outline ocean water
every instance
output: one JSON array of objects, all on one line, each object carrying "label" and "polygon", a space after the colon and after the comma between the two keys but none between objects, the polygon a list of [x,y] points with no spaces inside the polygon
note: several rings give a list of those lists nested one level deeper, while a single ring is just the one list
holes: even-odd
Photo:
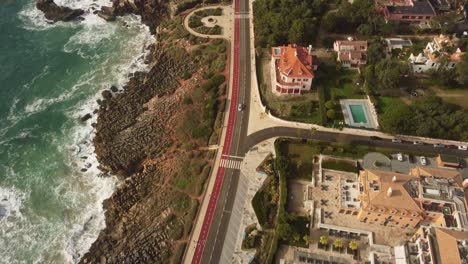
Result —
[{"label": "ocean water", "polygon": [[144,47],[156,41],[137,16],[127,16],[109,24],[91,13],[92,9],[104,5],[111,5],[109,0],[56,0],[58,4],[82,8],[88,11],[83,22],[49,24],[40,11],[36,10],[32,0],[0,0],[0,263],[76,263],[87,250],[105,225],[102,201],[111,195],[117,183],[115,177],[101,177],[93,151],[92,140],[94,132],[90,124],[95,121],[95,115],[85,123],[80,122],[79,117],[94,110],[101,91],[113,85],[120,87],[127,81],[127,75],[137,70],[145,70],[147,66],[143,63]]}]

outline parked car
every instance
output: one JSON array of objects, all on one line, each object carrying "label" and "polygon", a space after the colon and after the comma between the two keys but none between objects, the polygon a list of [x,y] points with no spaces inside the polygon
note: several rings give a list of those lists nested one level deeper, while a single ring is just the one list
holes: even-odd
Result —
[{"label": "parked car", "polygon": [[238,106],[238,110],[239,112],[244,110],[245,106],[244,104],[239,104]]},{"label": "parked car", "polygon": [[391,142],[396,143],[402,143],[402,140],[397,138],[395,138],[391,140],[393,141]]},{"label": "parked car", "polygon": [[466,146],[461,145],[457,147],[459,148],[457,149],[462,150],[468,150],[468,147]]},{"label": "parked car", "polygon": [[381,140],[382,138],[375,136],[370,136],[369,138],[372,140]]},{"label": "parked car", "polygon": [[403,157],[402,153],[398,153],[397,156],[397,160],[399,161],[403,161]]},{"label": "parked car", "polygon": [[446,148],[451,149],[457,149],[457,146],[453,145],[447,145]]},{"label": "parked car", "polygon": [[421,166],[422,164],[423,166],[427,165],[427,162],[425,157],[423,156],[421,156],[420,159]]},{"label": "parked car", "polygon": [[445,145],[441,143],[437,143],[432,145],[436,148],[444,148],[445,146]]},{"label": "parked car", "polygon": [[416,145],[423,145],[424,143],[420,141],[414,141],[413,144]]}]

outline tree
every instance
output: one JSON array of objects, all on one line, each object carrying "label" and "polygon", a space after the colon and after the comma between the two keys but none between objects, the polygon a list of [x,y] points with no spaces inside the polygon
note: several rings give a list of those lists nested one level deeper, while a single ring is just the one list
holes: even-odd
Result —
[{"label": "tree", "polygon": [[395,59],[387,58],[380,61],[375,67],[375,71],[378,83],[378,87],[382,89],[394,89],[399,87],[400,81],[400,75],[401,75],[399,62]]},{"label": "tree", "polygon": [[358,248],[358,244],[355,240],[351,240],[348,245],[348,247],[354,251],[356,251]]},{"label": "tree", "polygon": [[336,105],[336,102],[334,100],[330,100],[325,103],[325,107],[328,109],[334,109]]},{"label": "tree", "polygon": [[343,247],[343,243],[341,239],[336,239],[333,243],[333,247],[338,250],[342,248]]},{"label": "tree", "polygon": [[304,235],[303,238],[303,239],[308,246],[310,243],[310,237],[308,235]]},{"label": "tree", "polygon": [[[457,82],[461,84],[468,84],[468,53],[464,53],[466,54],[462,55],[462,60],[458,63],[457,63],[455,67],[456,77]],[[467,39],[468,39],[468,38],[464,38]]]},{"label": "tree", "polygon": [[334,109],[331,109],[327,110],[326,114],[328,118],[333,119],[335,118],[336,114]]},{"label": "tree", "polygon": [[303,165],[303,161],[301,159],[297,161],[296,164],[297,169],[300,170],[300,169]]},{"label": "tree", "polygon": [[329,237],[324,235],[322,235],[321,237],[320,235],[319,242],[320,244],[324,246],[328,245],[329,239]]},{"label": "tree", "polygon": [[369,39],[369,44],[367,52],[367,63],[370,64],[377,64],[381,59],[385,57],[385,48],[380,38],[375,38],[370,40]]},{"label": "tree", "polygon": [[289,31],[288,39],[289,43],[295,43],[301,45],[303,45],[303,35],[305,30],[304,27],[304,23],[302,20],[298,19],[296,19],[291,26],[290,30]]}]

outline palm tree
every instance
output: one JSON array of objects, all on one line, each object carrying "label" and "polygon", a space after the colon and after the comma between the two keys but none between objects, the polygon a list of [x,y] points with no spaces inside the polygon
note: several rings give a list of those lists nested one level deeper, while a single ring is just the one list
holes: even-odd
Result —
[{"label": "palm tree", "polygon": [[310,237],[308,235],[304,235],[303,239],[306,243],[308,246],[310,243]]},{"label": "palm tree", "polygon": [[293,235],[293,238],[294,242],[299,242],[300,238],[300,235],[299,234],[295,232]]},{"label": "palm tree", "polygon": [[320,239],[319,243],[324,246],[327,246],[329,241],[329,240],[328,236],[322,235],[321,237],[320,235]]},{"label": "palm tree", "polygon": [[341,239],[336,239],[333,243],[333,247],[338,250],[342,248],[343,247],[343,243]]},{"label": "palm tree", "polygon": [[351,240],[348,245],[348,247],[354,251],[356,251],[358,248],[358,244],[355,240]]}]

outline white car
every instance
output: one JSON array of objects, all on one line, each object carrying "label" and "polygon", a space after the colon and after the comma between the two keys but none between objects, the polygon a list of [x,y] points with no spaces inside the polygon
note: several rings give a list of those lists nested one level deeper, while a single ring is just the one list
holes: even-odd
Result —
[{"label": "white car", "polygon": [[418,141],[414,141],[413,144],[416,145],[422,145],[425,143]]},{"label": "white car", "polygon": [[461,150],[467,150],[468,148],[467,146],[460,145],[459,147],[458,145],[458,149]]},{"label": "white car", "polygon": [[397,160],[399,161],[403,161],[403,157],[402,153],[398,153],[397,156]]},{"label": "white car", "polygon": [[397,138],[395,138],[391,140],[393,141],[391,142],[396,143],[402,143],[402,140]]},{"label": "white car", "polygon": [[239,112],[243,111],[245,107],[244,104],[239,104],[238,106],[238,110]]},{"label": "white car", "polygon": [[423,156],[421,156],[420,159],[421,166],[422,164],[423,166],[427,165],[427,162],[425,157]]}]

